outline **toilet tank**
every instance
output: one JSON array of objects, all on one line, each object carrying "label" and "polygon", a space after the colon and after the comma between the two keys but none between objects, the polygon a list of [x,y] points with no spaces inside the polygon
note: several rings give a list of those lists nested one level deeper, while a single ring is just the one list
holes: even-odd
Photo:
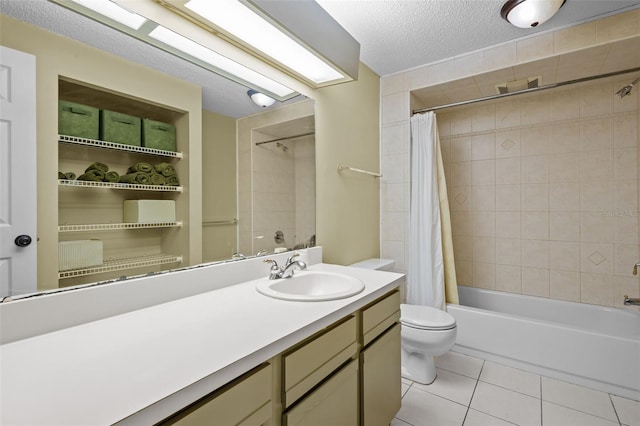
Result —
[{"label": "toilet tank", "polygon": [[395,265],[395,261],[391,259],[372,258],[349,265],[350,266],[359,268],[377,270],[392,271]]}]

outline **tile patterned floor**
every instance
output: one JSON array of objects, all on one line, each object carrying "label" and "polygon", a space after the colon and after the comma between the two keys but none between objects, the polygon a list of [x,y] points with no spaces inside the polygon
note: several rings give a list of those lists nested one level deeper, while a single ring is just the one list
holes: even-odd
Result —
[{"label": "tile patterned floor", "polygon": [[530,426],[640,426],[640,402],[575,385],[450,351],[437,359],[438,377],[434,383],[427,386],[404,379],[402,386],[402,406],[390,426],[510,426],[514,425]]}]

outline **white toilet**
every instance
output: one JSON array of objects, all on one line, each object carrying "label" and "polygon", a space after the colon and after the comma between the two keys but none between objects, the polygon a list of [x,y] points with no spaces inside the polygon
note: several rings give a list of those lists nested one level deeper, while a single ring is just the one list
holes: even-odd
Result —
[{"label": "white toilet", "polygon": [[[434,357],[444,354],[452,348],[456,340],[457,331],[455,318],[450,314],[439,309],[425,306],[401,304],[401,353],[402,377],[424,384],[431,384],[436,379],[436,371]],[[350,265],[351,266],[369,269],[386,270],[392,270],[395,261],[387,259],[370,259]]]}]

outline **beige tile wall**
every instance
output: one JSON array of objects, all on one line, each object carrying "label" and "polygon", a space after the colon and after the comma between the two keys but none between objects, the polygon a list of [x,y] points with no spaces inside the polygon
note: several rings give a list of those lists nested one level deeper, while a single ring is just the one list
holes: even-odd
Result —
[{"label": "beige tile wall", "polygon": [[638,295],[637,278],[631,275],[633,264],[640,259],[638,240],[638,93],[619,99],[613,93],[628,82],[629,77],[559,89],[504,101],[477,105],[437,114],[451,206],[453,235],[458,280],[461,284],[512,292],[611,306],[620,306],[623,294]]},{"label": "beige tile wall", "polygon": [[[624,106],[612,96],[613,87],[629,83],[623,78],[606,87],[597,84],[580,90],[571,89],[530,98],[519,97],[467,111],[455,111],[444,117],[443,137],[449,183],[457,192],[449,195],[453,212],[459,280],[482,286],[559,298],[619,306],[622,293],[640,294],[638,280],[629,276],[629,266],[640,259],[637,249],[637,157],[632,156],[638,145],[638,107],[628,107],[634,98],[624,98]],[[544,84],[640,66],[640,50],[636,49],[640,32],[640,8],[557,31],[550,31],[381,78],[381,234],[381,257],[395,259],[397,271],[407,272],[408,245],[410,113],[415,96],[411,92],[455,80],[454,90],[449,85],[439,104],[453,102],[464,96],[480,97],[495,93],[494,84],[532,75],[542,75]],[[616,42],[618,49],[609,49],[610,42]]]}]

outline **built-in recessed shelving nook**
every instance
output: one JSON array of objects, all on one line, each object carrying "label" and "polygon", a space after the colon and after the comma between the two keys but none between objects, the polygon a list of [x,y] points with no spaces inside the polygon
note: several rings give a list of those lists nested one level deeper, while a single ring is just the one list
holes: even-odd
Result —
[{"label": "built-in recessed shelving nook", "polygon": [[[124,275],[137,275],[177,267],[183,260],[185,254],[180,251],[189,244],[180,243],[186,238],[182,233],[187,223],[179,216],[187,207],[188,201],[184,186],[188,173],[183,157],[181,136],[188,135],[188,114],[110,90],[76,81],[59,78],[59,99],[109,111],[170,124],[176,127],[176,150],[172,151],[111,141],[104,138],[87,138],[64,134],[58,134],[58,172],[70,175],[71,179],[58,177],[58,240],[62,242],[86,240],[99,240],[102,247],[102,261],[98,264],[69,269],[61,266],[58,275],[60,286],[65,286],[118,278]],[[114,181],[110,182],[77,179],[88,167],[97,162],[106,165],[120,176],[127,174],[130,167],[143,163],[151,165],[168,164],[176,171],[178,183],[171,185]],[[123,206],[126,200],[173,200],[176,208],[175,220],[133,221],[124,219]]]}]

